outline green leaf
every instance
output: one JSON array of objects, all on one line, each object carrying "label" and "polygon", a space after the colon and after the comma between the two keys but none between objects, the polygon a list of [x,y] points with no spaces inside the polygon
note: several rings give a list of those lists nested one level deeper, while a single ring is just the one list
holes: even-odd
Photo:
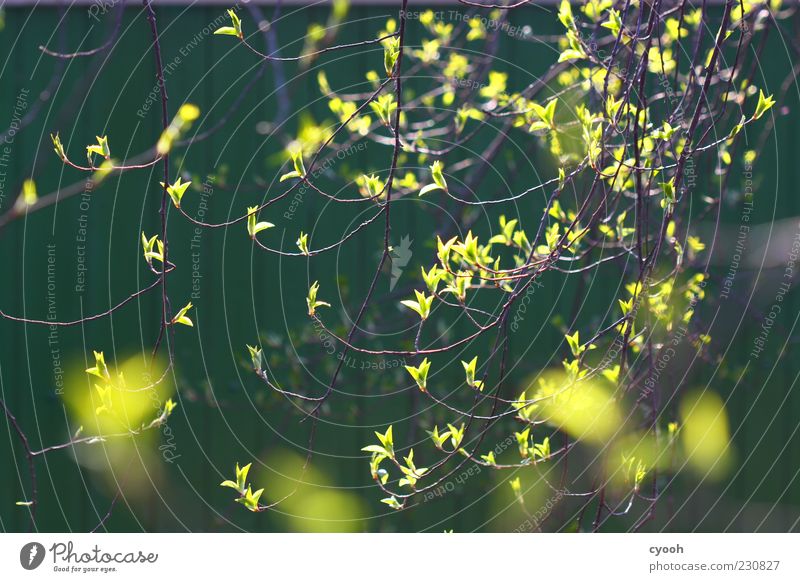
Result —
[{"label": "green leaf", "polygon": [[50,135],[54,148],[54,150],[62,161],[66,161],[67,157],[62,143],[58,132]]},{"label": "green leaf", "polygon": [[275,225],[269,222],[256,222],[256,213],[259,207],[248,207],[248,214],[247,227],[250,237],[254,239],[259,232],[275,226]]},{"label": "green leaf", "polygon": [[427,378],[431,363],[426,357],[417,368],[406,364],[405,368],[415,381],[420,390],[423,392],[427,392]]},{"label": "green leaf", "polygon": [[[552,99],[544,106],[532,102],[531,106],[536,114],[547,129],[555,129],[554,117],[557,104],[557,99]],[[530,128],[539,127],[534,123]],[[536,131],[533,129],[529,129],[529,131]]]},{"label": "green leaf", "polygon": [[[183,182],[179,176],[178,179],[171,185],[166,187],[167,192],[176,208],[180,208],[180,203],[183,196],[188,187],[191,183],[191,181]],[[162,188],[166,186],[164,182],[160,182]]]},{"label": "green leaf", "polygon": [[464,367],[466,379],[466,384],[470,387],[482,390],[483,386],[483,382],[475,379],[478,357],[476,356],[469,362],[461,361],[463,367]]},{"label": "green leaf", "polygon": [[390,425],[384,434],[375,431],[376,436],[385,450],[384,453],[390,458],[394,459],[393,434],[393,427]]},{"label": "green leaf", "polygon": [[448,427],[450,436],[451,444],[455,450],[459,449],[464,437],[465,425],[463,422],[460,427],[461,428],[457,428],[453,425],[448,423]]},{"label": "green leaf", "polygon": [[435,295],[437,291],[438,285],[444,273],[437,265],[433,265],[429,271],[425,271],[424,267],[421,267],[422,277],[430,293]]},{"label": "green leaf", "polygon": [[430,184],[425,186],[420,190],[420,191],[418,195],[420,197],[432,191],[439,190],[442,188],[437,184]]},{"label": "green leaf", "polygon": [[776,103],[776,101],[773,97],[773,95],[765,96],[762,90],[759,90],[759,97],[756,109],[753,118],[758,119]]},{"label": "green leaf", "polygon": [[520,500],[522,499],[521,488],[521,482],[519,476],[509,481],[509,485],[511,486],[513,492]]},{"label": "green leaf", "polygon": [[567,49],[562,51],[558,59],[558,63],[579,59],[585,58],[586,56],[585,52],[575,49]]},{"label": "green leaf", "polygon": [[541,444],[534,444],[533,449],[533,456],[534,460],[538,459],[547,459],[550,455],[550,442],[549,437],[545,437]]},{"label": "green leaf", "polygon": [[383,447],[379,445],[369,445],[362,448],[361,451],[375,453],[383,455],[387,457],[390,456],[387,450]]},{"label": "green leaf", "polygon": [[676,200],[674,182],[674,177],[667,182],[662,182],[661,185],[664,195],[664,197],[661,202],[661,207],[664,208],[668,205],[674,204]]},{"label": "green leaf", "polygon": [[612,9],[608,11],[609,16],[609,20],[601,24],[602,27],[609,29],[614,37],[618,36],[622,26],[622,21],[619,13],[616,9]]},{"label": "green leaf", "polygon": [[248,463],[248,464],[241,468],[240,468],[238,462],[236,465],[236,477],[238,486],[240,491],[244,491],[246,484],[247,476],[252,465],[252,463]]},{"label": "green leaf", "polygon": [[180,107],[176,116],[179,123],[188,124],[199,118],[200,110],[198,106],[190,103],[184,103]]},{"label": "green leaf", "polygon": [[170,416],[174,410],[178,405],[171,399],[173,398],[168,398],[164,405],[164,411],[163,413],[165,418]]},{"label": "green leaf", "polygon": [[259,500],[264,490],[263,488],[253,493],[249,485],[243,496],[236,500],[237,502],[242,504],[248,509],[253,512],[259,511]]},{"label": "green leaf", "polygon": [[303,255],[309,255],[308,240],[308,234],[301,232],[296,242],[296,244],[300,250]]},{"label": "green leaf", "polygon": [[385,484],[389,476],[388,471],[380,468],[381,463],[388,457],[385,450],[383,448],[376,445],[370,446],[381,450],[381,452],[374,452],[371,457],[370,462],[370,473],[373,479],[374,480],[379,481],[383,484]]},{"label": "green leaf", "polygon": [[152,260],[157,259],[163,263],[163,243],[158,239],[158,235],[155,235],[149,239],[142,231],[141,238],[144,256],[148,264],[152,266]]},{"label": "green leaf", "polygon": [[451,435],[450,431],[445,431],[440,434],[438,430],[438,426],[434,426],[433,431],[429,433],[437,449],[442,449],[443,445],[446,441]]},{"label": "green leaf", "polygon": [[236,13],[231,9],[227,11],[231,19],[232,25],[231,27],[222,27],[216,30],[213,34],[226,35],[230,35],[239,37],[240,39],[243,38],[243,34],[241,25],[241,21]]},{"label": "green leaf", "polygon": [[416,312],[423,321],[428,318],[433,300],[435,296],[434,295],[426,296],[422,291],[415,290],[415,293],[417,300],[404,300],[400,302],[403,305]]},{"label": "green leaf", "polygon": [[368,176],[363,174],[356,179],[356,182],[359,186],[361,190],[361,194],[367,198],[378,198],[384,190],[386,185],[384,181],[378,176],[374,174]]},{"label": "green leaf", "polygon": [[299,178],[303,176],[296,171],[291,171],[289,172],[284,174],[280,177],[279,182],[283,182],[286,180],[294,178]]},{"label": "green leaf", "polygon": [[254,369],[258,373],[262,372],[263,367],[263,355],[262,351],[260,347],[247,345],[248,351],[249,351]]},{"label": "green leaf", "polygon": [[447,270],[447,265],[450,259],[450,252],[458,237],[454,236],[446,242],[443,242],[437,234],[437,258],[439,259],[440,263],[445,271]]},{"label": "green leaf", "polygon": [[303,160],[302,149],[297,148],[290,151],[290,154],[292,159],[294,170],[282,175],[279,181],[282,182],[289,179],[296,178],[303,178],[306,173]]},{"label": "green leaf", "polygon": [[30,206],[36,203],[38,199],[37,188],[36,184],[33,178],[29,178],[24,181],[21,195],[19,200],[22,206]]},{"label": "green leaf", "polygon": [[216,30],[213,34],[218,35],[225,35],[240,36],[234,27],[229,27],[225,26],[220,28]]},{"label": "green leaf", "polygon": [[91,165],[92,162],[92,154],[100,155],[107,160],[110,158],[110,151],[107,136],[99,137],[101,136],[96,136],[97,143],[86,147],[87,153],[87,157]]},{"label": "green leaf", "polygon": [[407,486],[414,488],[417,482],[428,470],[427,468],[417,468],[415,465],[413,460],[414,454],[413,447],[409,452],[408,456],[404,457],[406,465],[405,467],[401,466],[400,470],[406,476],[398,481],[398,486]]},{"label": "green leaf", "polygon": [[85,373],[96,376],[102,380],[106,380],[110,379],[109,371],[104,359],[104,353],[103,352],[92,351],[96,362],[94,367],[86,368]]},{"label": "green leaf", "polygon": [[530,434],[530,427],[526,427],[523,431],[519,432],[515,432],[515,437],[517,442],[520,455],[523,459],[528,457],[529,442]]},{"label": "green leaf", "polygon": [[200,109],[196,105],[188,103],[184,103],[179,109],[177,113],[168,126],[162,133],[156,145],[156,150],[159,155],[163,156],[170,152],[176,140],[190,127],[191,123],[199,117],[200,113]]},{"label": "green leaf", "polygon": [[398,510],[402,509],[403,506],[400,504],[394,496],[390,496],[392,497],[381,499],[382,503],[386,504],[393,509]]},{"label": "green leaf", "polygon": [[387,76],[391,77],[399,56],[400,48],[399,37],[393,37],[388,39],[383,42],[384,48],[384,65]]},{"label": "green leaf", "polygon": [[98,396],[102,404],[95,409],[95,414],[99,415],[104,412],[110,412],[113,406],[113,403],[111,397],[111,387],[105,387],[95,384],[95,388],[98,394]]},{"label": "green leaf", "polygon": [[330,307],[330,304],[326,302],[317,300],[317,295],[319,288],[319,284],[316,280],[309,289],[307,299],[308,315],[314,317],[317,307]]},{"label": "green leaf", "polygon": [[616,385],[618,381],[620,370],[620,365],[618,364],[612,367],[607,368],[602,371],[601,375],[612,383]]},{"label": "green leaf", "polygon": [[568,29],[574,26],[574,19],[571,8],[570,1],[568,0],[562,0],[559,8],[558,17],[559,21]]}]

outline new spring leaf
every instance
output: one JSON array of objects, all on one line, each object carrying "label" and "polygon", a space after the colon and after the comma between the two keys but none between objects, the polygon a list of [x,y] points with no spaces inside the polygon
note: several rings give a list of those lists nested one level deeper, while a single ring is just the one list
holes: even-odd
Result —
[{"label": "new spring leaf", "polygon": [[274,224],[264,221],[260,222],[256,222],[256,213],[259,207],[248,207],[248,212],[247,227],[249,235],[253,240],[259,232],[274,227]]},{"label": "new spring leaf", "polygon": [[759,90],[759,97],[756,109],[753,118],[758,119],[772,107],[776,102],[772,95],[766,97],[762,90]]},{"label": "new spring leaf", "polygon": [[401,304],[418,313],[421,319],[424,320],[428,318],[434,297],[434,295],[427,296],[422,292],[415,290],[415,293],[417,300],[405,300],[401,301]]},{"label": "new spring leaf", "polygon": [[62,161],[66,161],[67,157],[62,143],[59,135],[57,131],[55,134],[51,134],[51,139],[53,143],[54,150]]},{"label": "new spring leaf", "polygon": [[247,345],[248,350],[250,354],[254,370],[258,373],[262,372],[263,366],[263,353],[260,347]]},{"label": "new spring leaf", "polygon": [[172,324],[180,324],[188,326],[193,328],[193,323],[191,319],[186,315],[189,310],[194,306],[190,301],[187,305],[180,309],[179,311],[172,320]]},{"label": "new spring leaf", "polygon": [[158,234],[148,238],[143,231],[141,235],[141,240],[145,259],[152,268],[152,260],[155,259],[163,263],[164,244],[158,238]]},{"label": "new spring leaf", "polygon": [[384,65],[387,76],[391,77],[400,53],[400,41],[398,37],[393,37],[384,41]]},{"label": "new spring leaf", "polygon": [[303,255],[309,255],[308,240],[308,234],[301,232],[298,239],[297,238],[296,244],[300,250]]},{"label": "new spring leaf", "polygon": [[443,175],[442,169],[443,167],[441,162],[437,160],[430,166],[431,176],[434,182],[435,183],[423,187],[419,193],[420,197],[432,191],[442,189],[440,190],[448,191],[447,183]]},{"label": "new spring leaf", "polygon": [[91,166],[93,158],[92,156],[96,154],[101,156],[107,160],[110,158],[110,151],[107,136],[99,137],[101,136],[96,136],[97,143],[86,147],[87,153],[87,158]]},{"label": "new spring leaf", "polygon": [[[179,176],[178,178],[172,185],[166,186],[167,192],[176,208],[180,208],[180,203],[183,196],[188,187],[191,183],[191,181],[183,182]],[[161,186],[165,187],[165,182],[160,182]]]},{"label": "new spring leaf", "polygon": [[375,431],[375,434],[381,445],[369,445],[362,448],[362,451],[384,456],[393,459],[395,455],[393,445],[393,429],[391,425],[387,428],[386,433],[382,433]]},{"label": "new spring leaf", "polygon": [[304,165],[302,150],[297,149],[291,152],[292,161],[293,161],[294,170],[285,174],[280,177],[280,182],[293,178],[301,178],[305,176],[306,172]]},{"label": "new spring leaf", "polygon": [[85,373],[96,376],[104,380],[110,380],[110,375],[104,359],[104,353],[102,352],[93,351],[94,356],[96,361],[95,366],[86,369]]},{"label": "new spring leaf", "polygon": [[471,387],[479,390],[483,390],[483,382],[475,379],[478,357],[476,356],[469,362],[461,361],[463,368],[464,366],[466,380],[466,384]]}]

